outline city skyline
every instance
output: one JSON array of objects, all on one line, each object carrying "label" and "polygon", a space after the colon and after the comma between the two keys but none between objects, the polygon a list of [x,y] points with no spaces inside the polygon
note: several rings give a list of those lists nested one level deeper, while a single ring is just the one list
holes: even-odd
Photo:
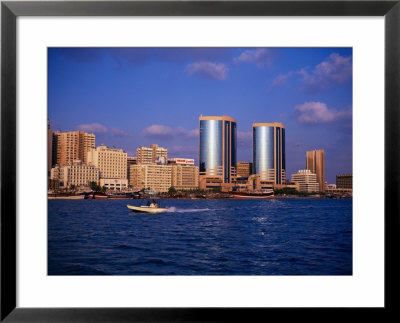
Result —
[{"label": "city skyline", "polygon": [[286,172],[288,176],[306,167],[306,150],[324,149],[326,153],[326,178],[329,183],[334,183],[336,174],[352,173],[352,48],[183,48],[142,48],[138,49],[84,48],[49,48],[49,117],[52,130],[65,131],[81,130],[95,133],[97,146],[104,144],[121,148],[131,156],[136,156],[136,148],[156,143],[168,149],[170,157],[194,158],[197,166],[199,153],[198,140],[198,119],[200,115],[228,115],[237,120],[238,141],[237,148],[237,161],[252,161],[252,123],[282,122],[286,128]]}]

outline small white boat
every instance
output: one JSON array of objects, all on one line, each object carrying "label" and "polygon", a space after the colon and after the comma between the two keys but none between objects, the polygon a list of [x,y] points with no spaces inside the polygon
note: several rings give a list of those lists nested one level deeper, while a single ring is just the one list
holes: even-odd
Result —
[{"label": "small white boat", "polygon": [[133,206],[128,204],[127,207],[129,209],[136,212],[149,213],[162,213],[167,211],[167,208],[163,208],[152,206]]}]

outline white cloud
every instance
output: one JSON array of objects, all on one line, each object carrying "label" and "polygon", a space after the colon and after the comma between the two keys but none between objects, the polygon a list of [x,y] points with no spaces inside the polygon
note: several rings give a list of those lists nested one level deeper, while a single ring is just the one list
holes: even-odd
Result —
[{"label": "white cloud", "polygon": [[204,61],[200,62],[196,62],[188,65],[186,69],[186,72],[190,75],[199,75],[203,77],[222,81],[226,79],[228,72],[228,68],[225,64],[221,63],[215,63]]},{"label": "white cloud", "polygon": [[271,88],[279,86],[282,86],[286,84],[286,80],[292,76],[293,74],[293,72],[289,72],[285,74],[279,74],[274,80],[271,86]]},{"label": "white cloud", "polygon": [[132,135],[120,129],[116,128],[112,128],[111,130],[111,134],[116,137],[127,137]]},{"label": "white cloud", "polygon": [[91,133],[100,134],[102,134],[107,133],[108,129],[104,126],[98,123],[94,123],[90,124],[82,124],[77,126],[77,129],[83,131]]},{"label": "white cloud", "polygon": [[151,126],[144,129],[143,131],[143,135],[147,137],[156,138],[164,138],[173,136],[174,132],[174,131],[171,127],[162,125],[151,125]]},{"label": "white cloud", "polygon": [[244,51],[239,57],[235,58],[236,63],[237,62],[243,62],[252,63],[260,67],[263,67],[268,66],[271,64],[273,57],[273,51],[270,49],[262,48],[258,48],[260,49],[256,49],[248,50]]},{"label": "white cloud", "polygon": [[339,119],[351,117],[352,113],[351,109],[345,110],[339,110],[329,109],[325,103],[317,102],[305,102],[304,104],[295,106],[295,111],[299,113],[298,120],[304,123],[328,123]]},{"label": "white cloud", "polygon": [[152,125],[149,127],[145,128],[142,132],[145,137],[149,137],[159,139],[164,139],[171,138],[177,136],[185,138],[194,138],[198,137],[198,129],[196,129],[188,130],[183,127],[171,128],[173,127],[162,125]]},{"label": "white cloud", "polygon": [[315,66],[313,70],[308,67],[301,68],[300,70],[294,71],[290,71],[285,74],[279,74],[274,80],[269,89],[279,86],[283,86],[289,78],[296,75],[300,75],[305,86],[301,89],[305,90],[318,91],[328,88],[331,84],[340,83],[344,83],[351,79],[352,75],[352,57],[350,56],[345,57],[333,52],[332,54],[323,61]]},{"label": "white cloud", "polygon": [[180,136],[183,136],[187,138],[197,138],[199,135],[199,130],[197,129],[188,130],[182,127],[177,127],[176,130],[176,134]]},{"label": "white cloud", "polygon": [[352,56],[344,57],[336,53],[332,53],[326,60],[315,66],[314,70],[312,72],[308,72],[307,69],[302,69],[298,72],[303,76],[303,80],[308,88],[315,89],[322,89],[327,87],[333,83],[343,83],[351,79],[352,75]]}]

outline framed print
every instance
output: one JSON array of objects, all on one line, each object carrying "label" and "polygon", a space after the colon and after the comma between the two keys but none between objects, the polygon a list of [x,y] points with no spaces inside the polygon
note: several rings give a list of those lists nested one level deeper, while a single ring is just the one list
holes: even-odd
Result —
[{"label": "framed print", "polygon": [[44,2],[2,1],[1,206],[1,321],[82,321],[233,321],[252,316],[287,312],[310,316],[303,309],[343,315],[331,309],[361,310],[375,317],[396,312],[398,279],[395,266],[399,244],[398,171],[399,157],[399,1],[200,1]]}]

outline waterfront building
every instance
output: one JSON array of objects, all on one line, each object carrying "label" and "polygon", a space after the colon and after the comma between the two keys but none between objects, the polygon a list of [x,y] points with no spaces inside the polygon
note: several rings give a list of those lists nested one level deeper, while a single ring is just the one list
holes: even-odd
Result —
[{"label": "waterfront building", "polygon": [[151,144],[150,147],[141,147],[136,150],[137,162],[137,164],[154,164],[158,162],[159,163],[166,163],[168,159],[168,149],[161,147],[160,147],[156,144]]},{"label": "waterfront building", "polygon": [[172,185],[171,179],[172,175],[172,165],[143,164],[136,165],[130,165],[130,176],[129,181],[131,186],[136,189],[150,189],[156,192],[167,192]]},{"label": "waterfront building", "polygon": [[[200,140],[199,159],[199,170],[200,182],[205,183],[204,188],[206,189],[213,188],[217,183],[220,187],[222,183],[232,183],[236,178],[236,160],[237,138],[237,131],[236,120],[228,116],[200,116],[199,121]],[[211,186],[210,180],[214,183]]]},{"label": "waterfront building", "polygon": [[272,123],[253,123],[253,174],[260,175],[260,179],[264,181],[271,181],[275,184],[284,184],[286,181],[286,176],[285,171],[286,167],[285,162],[285,128],[283,124],[276,122]]},{"label": "waterfront building", "polygon": [[132,165],[136,165],[137,163],[137,157],[132,157],[128,156],[127,159],[127,178],[129,182],[130,176],[130,166]]},{"label": "waterfront building", "polygon": [[65,170],[64,166],[58,164],[51,168],[50,175],[50,179],[55,182],[59,181],[58,182],[58,187],[62,188],[67,187],[67,179],[64,175]]},{"label": "waterfront building", "polygon": [[100,186],[103,187],[103,186],[111,190],[118,190],[122,191],[127,190],[128,186],[128,179],[124,178],[126,179],[119,178],[121,179],[107,178],[101,178],[100,181]]},{"label": "waterfront building", "polygon": [[305,170],[299,170],[297,174],[293,174],[291,179],[293,183],[297,183],[299,188],[299,191],[306,192],[318,192],[319,190],[319,184],[317,180],[317,175],[309,170]]},{"label": "waterfront building", "polygon": [[319,191],[322,192],[325,190],[325,154],[324,150],[314,150],[310,151],[307,151],[306,156],[306,169],[310,170],[313,173],[317,175],[317,181],[319,184]]},{"label": "waterfront building", "polygon": [[176,163],[178,164],[171,164],[171,186],[178,190],[191,190],[199,188],[199,169],[197,166],[193,166],[184,164]]},{"label": "waterfront building", "polygon": [[53,179],[49,178],[48,181],[48,191],[56,191],[60,189],[60,183],[58,179]]},{"label": "waterfront building", "polygon": [[68,165],[56,165],[51,171],[51,180],[58,180],[60,184],[58,185],[61,187],[69,187],[73,185],[77,187],[82,186],[88,187],[91,182],[99,183],[99,170],[93,166],[83,164],[81,160],[75,160]]},{"label": "waterfront building", "polygon": [[87,133],[82,131],[78,131],[62,132],[57,131],[53,133],[53,154],[55,154],[55,158],[53,160],[55,164],[67,165],[78,159],[82,161],[85,164],[87,164],[87,155],[89,150],[95,148],[95,135],[92,133]]},{"label": "waterfront building", "polygon": [[52,130],[50,127],[50,122],[48,119],[48,137],[47,135],[48,143],[48,147],[47,151],[48,163],[47,168],[48,172],[48,176],[50,176],[50,171],[52,167],[52,152],[53,148],[52,147],[52,143],[53,135]]},{"label": "waterfront building", "polygon": [[57,137],[53,131],[52,134],[52,151],[51,155],[52,155],[51,167],[55,167],[53,166],[57,165],[57,152],[58,146],[57,148],[57,143],[58,135]]},{"label": "waterfront building", "polygon": [[200,175],[200,171],[199,173],[199,188],[203,190],[217,189],[221,189],[224,183],[223,182],[222,176],[216,176],[204,175]]},{"label": "waterfront building", "polygon": [[338,189],[352,189],[352,175],[350,174],[344,174],[342,175],[336,175],[336,185]]},{"label": "waterfront building", "polygon": [[110,148],[104,145],[102,145],[92,149],[88,152],[88,164],[94,166],[99,169],[100,173],[100,178],[105,179],[127,179],[127,154],[121,149]]},{"label": "waterfront building", "polygon": [[88,165],[84,165],[81,161],[73,161],[72,165],[64,166],[64,175],[66,179],[67,186],[73,185],[77,187],[82,186],[90,186],[91,182],[99,183],[99,170],[93,166]]},{"label": "waterfront building", "polygon": [[249,177],[252,173],[252,163],[248,162],[237,162],[237,176],[238,178]]}]

